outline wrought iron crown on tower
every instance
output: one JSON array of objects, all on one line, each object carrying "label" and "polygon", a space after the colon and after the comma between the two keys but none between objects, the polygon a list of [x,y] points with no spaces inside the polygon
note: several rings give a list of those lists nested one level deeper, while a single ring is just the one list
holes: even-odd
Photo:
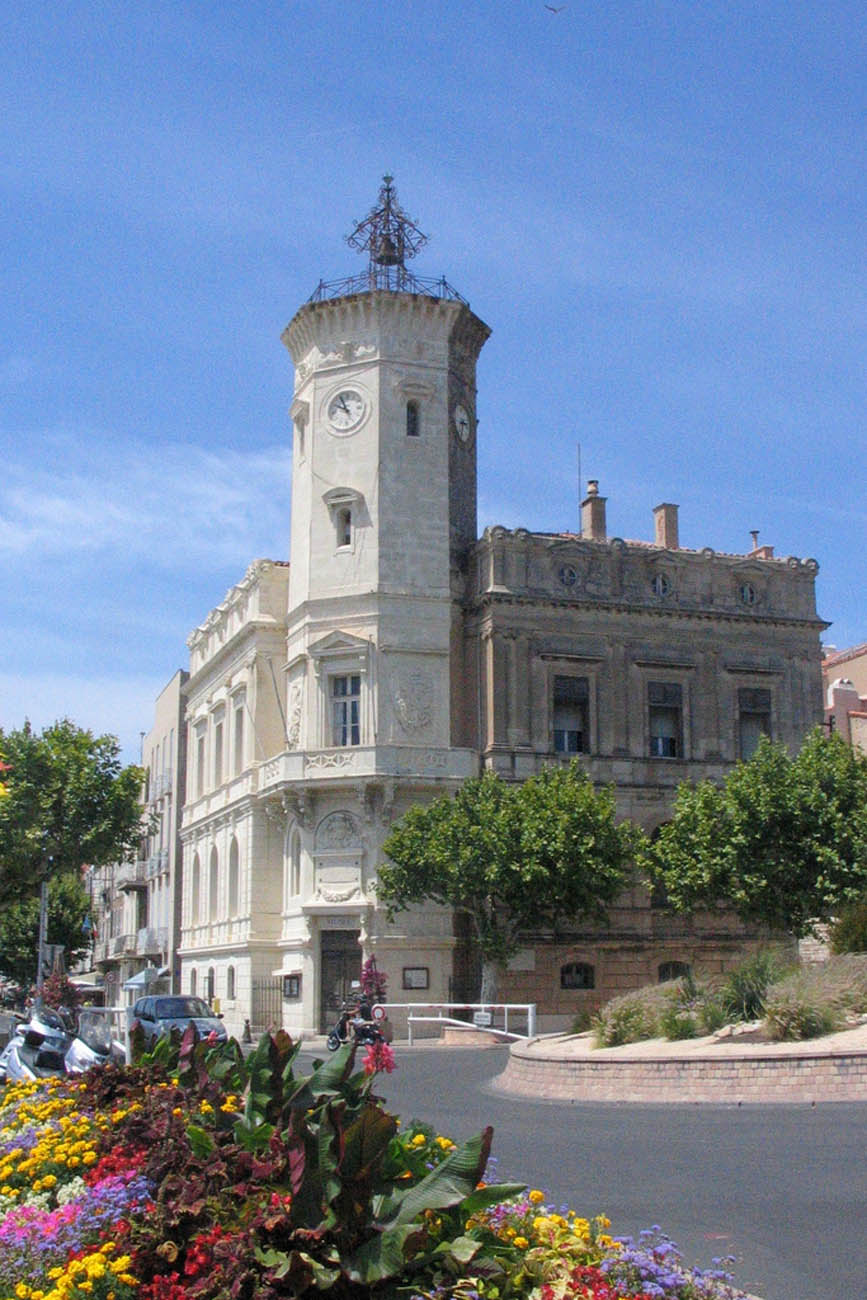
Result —
[{"label": "wrought iron crown on tower", "polygon": [[399,205],[392,175],[385,174],[377,201],[364,220],[357,222],[346,240],[350,247],[368,254],[368,270],[363,274],[336,281],[320,282],[309,301],[317,301],[358,293],[379,291],[408,293],[467,302],[446,280],[418,277],[406,269],[406,261],[415,256],[428,241],[427,237]]}]

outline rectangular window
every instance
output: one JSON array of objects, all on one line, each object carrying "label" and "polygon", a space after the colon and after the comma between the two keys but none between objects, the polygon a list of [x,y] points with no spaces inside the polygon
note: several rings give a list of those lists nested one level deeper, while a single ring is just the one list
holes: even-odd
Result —
[{"label": "rectangular window", "polygon": [[243,769],[244,757],[244,705],[235,708],[234,719],[234,776],[240,775]]},{"label": "rectangular window", "polygon": [[196,748],[196,780],[197,798],[203,795],[205,787],[205,739],[204,734],[198,734]]},{"label": "rectangular window", "polygon": [[739,757],[744,760],[748,759],[756,752],[761,735],[771,736],[771,694],[769,689],[759,688],[739,688],[738,693],[738,735]]},{"label": "rectangular window", "polygon": [[355,674],[336,675],[331,678],[332,745],[340,747],[356,746],[360,744],[360,674]]},{"label": "rectangular window", "polygon": [[222,784],[223,778],[223,746],[224,726],[222,720],[216,723],[214,730],[214,786],[218,787]]},{"label": "rectangular window", "polygon": [[678,683],[649,682],[648,688],[649,730],[649,750],[651,757],[678,758],[683,756],[682,725],[682,686]]},{"label": "rectangular window", "polygon": [[554,751],[561,754],[589,753],[589,690],[587,678],[556,676],[553,685],[553,704],[552,708]]}]

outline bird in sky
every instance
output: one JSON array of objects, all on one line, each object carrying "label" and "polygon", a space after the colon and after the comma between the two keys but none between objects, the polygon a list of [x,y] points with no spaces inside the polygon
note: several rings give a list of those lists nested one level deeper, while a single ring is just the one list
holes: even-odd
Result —
[{"label": "bird in sky", "polygon": [[547,4],[545,4],[545,8],[549,11],[556,14],[561,12],[565,9],[565,5],[557,7]]}]

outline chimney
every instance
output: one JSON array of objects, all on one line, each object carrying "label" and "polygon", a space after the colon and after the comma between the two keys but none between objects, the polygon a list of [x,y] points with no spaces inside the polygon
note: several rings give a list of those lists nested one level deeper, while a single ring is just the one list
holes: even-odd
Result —
[{"label": "chimney", "polygon": [[606,541],[606,498],[598,496],[598,480],[588,480],[586,497],[581,504],[581,536],[586,539],[596,541]]},{"label": "chimney", "polygon": [[752,548],[749,554],[751,558],[760,559],[771,559],[774,555],[774,546],[766,545],[759,546],[758,542],[759,530],[750,530],[750,534],[752,542]]},{"label": "chimney", "polygon": [[671,550],[679,550],[678,517],[678,504],[662,503],[653,509],[655,532],[655,545]]}]

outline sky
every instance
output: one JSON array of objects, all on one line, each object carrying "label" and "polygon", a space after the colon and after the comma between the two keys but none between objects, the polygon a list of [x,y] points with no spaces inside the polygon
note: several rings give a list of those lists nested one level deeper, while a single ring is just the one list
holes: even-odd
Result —
[{"label": "sky", "polygon": [[400,203],[431,240],[411,266],[420,276],[446,276],[493,331],[478,363],[479,525],[577,531],[581,483],[596,477],[608,502],[608,535],[651,540],[653,505],[678,502],[682,546],[746,553],[752,529],[779,554],[818,559],[818,608],[838,649],[867,640],[865,149],[867,39],[863,4],[696,0],[668,3],[517,0],[54,0],[0,0],[0,727],[46,726],[60,716],[119,738],[125,761],[136,761],[158,691],[188,659],[186,639],[258,556],[288,559],[292,370],[279,333],[319,283],[365,269],[344,238],[374,204],[383,173],[393,174]]}]

